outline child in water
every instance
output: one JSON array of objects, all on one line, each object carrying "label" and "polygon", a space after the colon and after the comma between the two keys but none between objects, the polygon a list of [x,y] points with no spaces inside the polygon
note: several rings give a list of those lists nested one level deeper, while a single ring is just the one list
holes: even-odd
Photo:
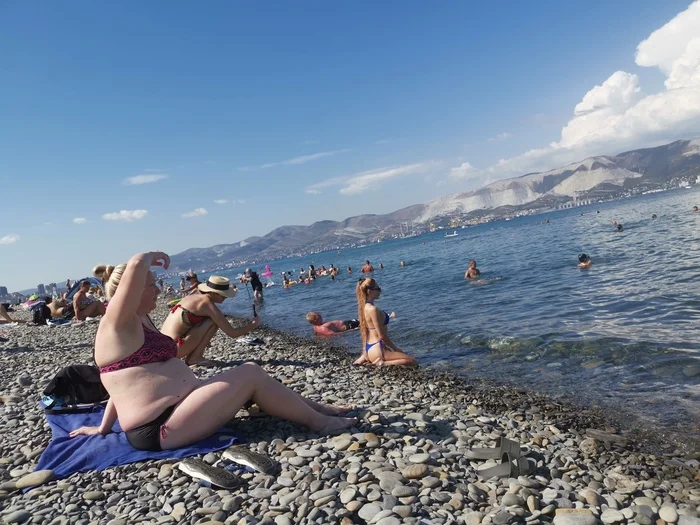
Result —
[{"label": "child in water", "polygon": [[476,261],[474,260],[470,260],[468,269],[465,274],[464,278],[467,279],[475,279],[479,278],[480,274],[480,270],[476,267]]}]

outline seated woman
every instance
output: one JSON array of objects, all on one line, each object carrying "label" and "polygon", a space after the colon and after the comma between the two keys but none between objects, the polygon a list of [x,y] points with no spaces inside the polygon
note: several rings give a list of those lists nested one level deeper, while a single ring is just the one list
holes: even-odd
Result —
[{"label": "seated woman", "polygon": [[359,280],[356,289],[358,305],[358,314],[364,349],[364,353],[354,364],[362,364],[366,362],[377,365],[392,365],[417,366],[416,359],[406,354],[391,341],[386,327],[389,323],[391,316],[374,305],[381,293],[381,289],[373,278],[364,278]]},{"label": "seated woman", "polygon": [[145,450],[175,449],[195,443],[215,433],[218,428],[233,418],[246,401],[254,401],[265,413],[307,426],[319,433],[330,433],[354,426],[356,419],[338,417],[346,408],[326,405],[307,400],[271,377],[259,365],[247,363],[205,380],[200,380],[183,361],[177,358],[177,344],[169,337],[158,331],[147,314],[155,308],[159,291],[150,266],[169,267],[169,256],[161,252],[136,254],[126,265],[97,267],[94,272],[105,280],[105,289],[110,306],[98,329],[95,344],[95,360],[100,369],[101,381],[110,395],[101,424],[96,427],[81,427],[71,432],[70,437],[110,433],[117,416],[130,444],[135,448]]},{"label": "seated woman", "polygon": [[308,312],[305,319],[311,324],[316,335],[327,336],[331,336],[335,334],[359,328],[360,323],[357,319],[347,320],[335,320],[324,323],[321,315],[316,312]]},{"label": "seated woman", "polygon": [[236,292],[227,278],[218,276],[210,276],[208,280],[198,286],[199,293],[192,294],[185,297],[173,307],[161,328],[161,332],[176,341],[178,349],[176,357],[183,358],[188,365],[209,365],[214,364],[203,357],[206,348],[215,334],[220,329],[230,337],[235,338],[245,335],[254,330],[257,325],[257,320],[240,328],[234,329],[216,305],[223,303],[226,298],[234,297]]},{"label": "seated woman", "polygon": [[75,315],[75,320],[82,321],[89,317],[95,317],[99,315],[104,315],[106,310],[103,303],[87,295],[90,289],[91,284],[87,279],[81,282],[78,290],[73,297],[73,304]]}]

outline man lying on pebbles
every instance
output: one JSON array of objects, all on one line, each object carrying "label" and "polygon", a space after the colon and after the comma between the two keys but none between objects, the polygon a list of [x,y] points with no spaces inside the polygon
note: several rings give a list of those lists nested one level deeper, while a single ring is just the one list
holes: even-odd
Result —
[{"label": "man lying on pebbles", "polygon": [[340,417],[349,407],[334,407],[305,399],[271,377],[258,365],[250,363],[228,370],[203,382],[196,377],[187,364],[177,357],[178,349],[174,340],[158,331],[148,315],[155,308],[159,289],[149,267],[156,266],[169,267],[168,254],[156,251],[134,255],[127,264],[107,267],[104,275],[106,292],[110,305],[100,324],[95,341],[95,361],[99,368],[103,384],[110,396],[101,425],[97,427],[81,427],[72,432],[71,436],[109,433],[118,417],[129,443],[135,448],[143,450],[158,450],[179,448],[213,435],[220,426],[232,419],[247,401],[252,400],[267,414],[302,424],[320,433],[330,433],[354,426],[357,419]]}]

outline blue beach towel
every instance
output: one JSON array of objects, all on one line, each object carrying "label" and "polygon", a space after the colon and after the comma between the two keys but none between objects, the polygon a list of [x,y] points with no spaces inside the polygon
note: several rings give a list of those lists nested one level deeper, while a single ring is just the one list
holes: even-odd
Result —
[{"label": "blue beach towel", "polygon": [[128,442],[117,420],[112,433],[105,436],[100,435],[69,437],[69,432],[82,426],[96,426],[100,424],[105,409],[101,405],[93,408],[90,412],[66,414],[47,414],[46,416],[52,431],[52,439],[40,458],[36,470],[53,469],[56,479],[65,478],[77,472],[84,472],[92,470],[101,470],[111,467],[152,459],[178,459],[228,448],[239,438],[232,432],[222,428],[215,434],[193,445],[173,450],[154,451],[135,450]]}]

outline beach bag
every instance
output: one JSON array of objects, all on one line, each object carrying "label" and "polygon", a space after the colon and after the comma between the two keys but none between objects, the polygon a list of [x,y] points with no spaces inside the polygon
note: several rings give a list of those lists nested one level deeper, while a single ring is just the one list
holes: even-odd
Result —
[{"label": "beach bag", "polygon": [[32,307],[33,317],[33,322],[38,325],[46,325],[48,319],[51,319],[51,311],[49,307],[44,303],[42,302]]},{"label": "beach bag", "polygon": [[56,406],[93,404],[105,401],[109,395],[101,382],[99,369],[95,366],[87,365],[71,365],[60,370],[47,385],[43,392],[45,397],[56,402],[52,404],[48,401],[44,403],[46,409],[50,409]]}]

